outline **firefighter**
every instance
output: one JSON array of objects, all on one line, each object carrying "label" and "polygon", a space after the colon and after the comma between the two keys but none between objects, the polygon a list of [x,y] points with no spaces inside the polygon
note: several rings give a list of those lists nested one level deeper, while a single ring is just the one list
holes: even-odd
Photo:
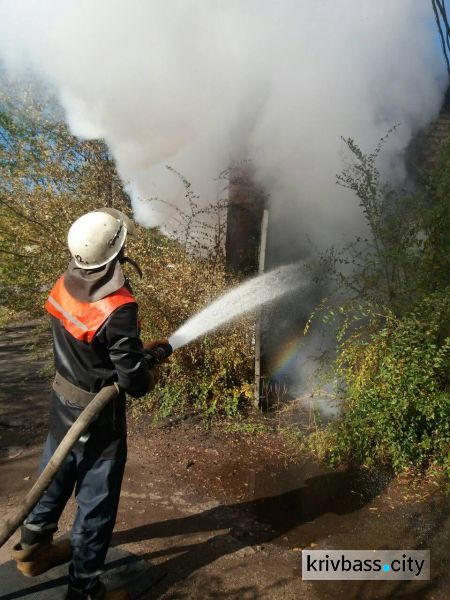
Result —
[{"label": "firefighter", "polygon": [[[107,406],[75,445],[42,498],[25,520],[21,528],[21,541],[13,548],[13,556],[20,571],[26,576],[36,576],[59,564],[70,560],[67,599],[124,600],[130,597],[125,590],[106,591],[104,584],[99,579],[114,528],[127,453],[125,403],[125,393],[138,399],[154,386],[153,366],[171,353],[171,346],[164,340],[148,344],[145,350],[139,334],[136,302],[120,265],[127,259],[123,250],[127,236],[135,234],[135,224],[117,209],[106,208],[84,214],[72,224],[68,234],[68,244],[72,257],[67,270],[55,284],[45,306],[51,317],[56,374],[51,393],[49,431],[41,459],[40,472],[45,467],[63,437],[84,408],[102,387],[118,382],[121,394]],[[77,507],[70,540],[52,541],[63,509],[74,491]]]}]

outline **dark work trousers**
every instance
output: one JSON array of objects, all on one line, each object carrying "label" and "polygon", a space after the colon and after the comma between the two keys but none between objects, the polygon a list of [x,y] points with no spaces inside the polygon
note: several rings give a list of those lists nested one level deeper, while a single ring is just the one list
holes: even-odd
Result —
[{"label": "dark work trousers", "polygon": [[[118,448],[114,458],[99,458],[95,456],[85,456],[83,452],[71,450],[53,481],[39,502],[25,520],[24,525],[29,532],[36,534],[36,541],[57,530],[57,524],[64,508],[74,489],[78,507],[72,530],[71,538],[73,551],[72,560],[69,569],[69,577],[71,585],[81,590],[88,590],[96,584],[102,571],[107,551],[109,547],[116,518],[122,480],[126,459],[126,440]],[[40,466],[40,473],[44,469],[59,444],[49,433],[45,444]]]}]

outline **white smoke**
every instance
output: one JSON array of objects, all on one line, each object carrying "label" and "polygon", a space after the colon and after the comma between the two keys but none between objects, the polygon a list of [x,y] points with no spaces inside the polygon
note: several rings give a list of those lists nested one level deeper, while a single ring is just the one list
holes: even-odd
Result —
[{"label": "white smoke", "polygon": [[[352,137],[369,151],[395,122],[403,125],[388,146],[392,157],[399,156],[416,132],[437,114],[445,83],[442,63],[435,41],[435,27],[429,1],[413,0],[139,0],[0,0],[0,57],[12,72],[30,68],[56,89],[73,132],[84,137],[104,137],[114,155],[123,180],[129,184],[136,218],[146,225],[159,225],[165,217],[156,211],[159,205],[145,201],[155,196],[182,204],[184,195],[179,182],[165,167],[168,163],[188,178],[202,197],[209,201],[217,192],[214,178],[232,159],[251,158],[257,167],[258,176],[271,194],[274,211],[281,214],[298,206],[298,230],[326,243],[358,226],[358,207],[334,185],[334,175],[341,168],[342,135]],[[402,176],[401,161],[393,161],[397,178]]]}]

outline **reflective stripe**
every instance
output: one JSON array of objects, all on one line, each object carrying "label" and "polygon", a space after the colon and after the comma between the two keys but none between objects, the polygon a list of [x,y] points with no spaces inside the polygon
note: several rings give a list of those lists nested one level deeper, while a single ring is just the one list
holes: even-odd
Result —
[{"label": "reflective stripe", "polygon": [[23,526],[27,528],[29,530],[35,532],[43,532],[49,530],[54,530],[56,529],[58,524],[56,523],[42,524],[43,525],[38,524],[28,523],[26,519],[23,523]]},{"label": "reflective stripe", "polygon": [[88,327],[69,313],[58,303],[56,301],[52,296],[48,296],[48,301],[71,322],[83,331],[88,331]]},{"label": "reflective stripe", "polygon": [[136,302],[131,293],[125,286],[115,292],[95,302],[82,302],[71,296],[66,289],[64,283],[64,275],[55,284],[51,292],[45,305],[46,310],[54,317],[60,321],[65,330],[79,341],[90,343],[96,334],[108,318],[116,309],[125,304]]},{"label": "reflective stripe", "polygon": [[98,570],[88,573],[83,573],[77,572],[76,577],[78,579],[89,579],[100,576],[104,573],[104,569]]}]

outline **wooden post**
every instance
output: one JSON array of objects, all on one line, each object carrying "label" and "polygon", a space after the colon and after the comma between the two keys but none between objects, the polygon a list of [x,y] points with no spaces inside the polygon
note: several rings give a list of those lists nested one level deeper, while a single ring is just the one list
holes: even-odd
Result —
[{"label": "wooden post", "polygon": [[[255,322],[255,377],[254,400],[255,409],[260,407],[261,389],[261,315],[262,317],[261,310]],[[262,218],[258,269],[258,274],[263,274],[265,267],[266,247],[267,243],[268,221],[269,212],[268,209],[264,209]]]}]

